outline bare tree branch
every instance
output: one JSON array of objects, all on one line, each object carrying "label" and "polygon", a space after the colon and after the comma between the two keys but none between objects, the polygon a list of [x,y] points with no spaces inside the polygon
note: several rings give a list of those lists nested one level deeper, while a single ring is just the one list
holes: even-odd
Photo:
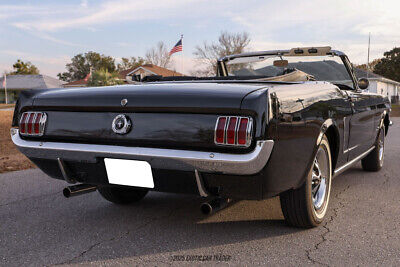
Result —
[{"label": "bare tree branch", "polygon": [[[197,75],[204,76],[208,76],[215,75],[217,66],[217,59],[227,55],[243,53],[246,49],[250,42],[250,38],[248,32],[237,33],[233,33],[223,32],[219,35],[218,42],[208,44],[205,40],[202,46],[196,46],[193,54],[194,54],[199,61],[206,65],[206,69],[201,69],[194,71]],[[230,67],[229,71],[231,71],[245,67],[240,64],[236,64]]]},{"label": "bare tree branch", "polygon": [[161,41],[159,42],[158,42],[156,46],[148,50],[145,55],[145,59],[146,63],[154,64],[155,65],[166,68],[170,66],[171,61],[170,57],[169,52],[165,44]]}]

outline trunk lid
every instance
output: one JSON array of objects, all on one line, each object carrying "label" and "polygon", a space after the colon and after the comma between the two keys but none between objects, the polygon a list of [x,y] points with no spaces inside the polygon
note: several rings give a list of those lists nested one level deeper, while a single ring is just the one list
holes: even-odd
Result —
[{"label": "trunk lid", "polygon": [[[77,88],[54,89],[39,93],[35,96],[33,106],[36,108],[48,108],[58,110],[67,110],[71,109],[76,111],[81,110],[106,111],[111,109],[117,111],[133,110],[136,111],[157,111],[161,110],[178,112],[181,111],[188,111],[195,112],[198,110],[207,110],[211,112],[214,110],[235,109],[240,109],[241,102],[244,97],[251,92],[263,87],[259,84],[212,83],[159,83],[155,84],[130,85],[107,87]],[[121,99],[127,99],[128,101],[124,109],[121,104]]]}]

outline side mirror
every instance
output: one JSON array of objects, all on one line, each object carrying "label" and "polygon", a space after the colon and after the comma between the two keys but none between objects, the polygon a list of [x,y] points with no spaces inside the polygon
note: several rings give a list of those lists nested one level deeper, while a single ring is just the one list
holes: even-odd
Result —
[{"label": "side mirror", "polygon": [[363,90],[368,88],[369,84],[369,80],[365,78],[362,78],[358,80],[358,84],[359,88]]}]

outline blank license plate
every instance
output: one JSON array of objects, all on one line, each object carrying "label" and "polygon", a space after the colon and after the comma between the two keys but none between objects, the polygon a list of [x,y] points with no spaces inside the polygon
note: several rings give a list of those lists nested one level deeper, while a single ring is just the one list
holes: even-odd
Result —
[{"label": "blank license plate", "polygon": [[140,187],[150,188],[154,188],[154,184],[151,167],[149,163],[145,161],[127,160],[121,159],[117,159],[105,158],[104,160],[108,177],[109,184],[111,184]]}]

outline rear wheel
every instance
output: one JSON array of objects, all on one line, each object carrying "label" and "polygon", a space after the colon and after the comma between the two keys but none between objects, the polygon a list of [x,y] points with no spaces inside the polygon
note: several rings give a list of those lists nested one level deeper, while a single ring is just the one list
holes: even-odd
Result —
[{"label": "rear wheel", "polygon": [[377,140],[375,146],[375,147],[366,157],[362,159],[362,168],[366,171],[370,171],[374,172],[378,171],[382,168],[384,161],[384,149],[385,133],[385,129],[383,126],[379,131]]},{"label": "rear wheel", "polygon": [[148,189],[124,187],[123,186],[119,187],[103,186],[98,188],[98,190],[102,197],[111,202],[122,205],[137,202],[144,198],[148,192]]},{"label": "rear wheel", "polygon": [[326,214],[329,201],[331,187],[332,171],[331,154],[328,140],[325,134],[319,146],[310,171],[304,184],[300,188],[287,191],[280,195],[281,206],[283,214],[287,223],[293,226],[300,227],[309,228],[317,226],[321,224]]}]

